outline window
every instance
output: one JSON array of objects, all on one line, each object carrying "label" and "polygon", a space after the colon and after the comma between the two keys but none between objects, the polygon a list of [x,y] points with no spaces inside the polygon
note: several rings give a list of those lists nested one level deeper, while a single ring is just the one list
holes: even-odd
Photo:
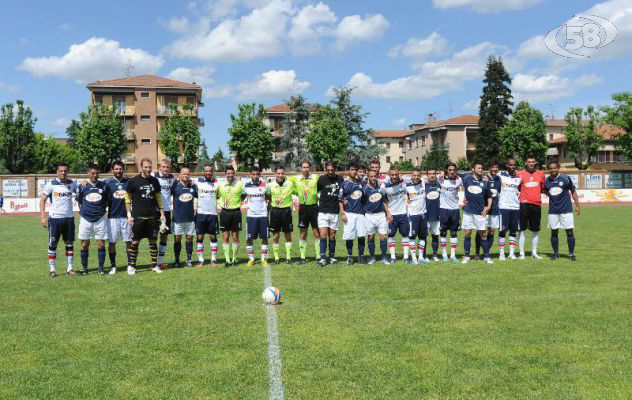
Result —
[{"label": "window", "polygon": [[419,158],[417,157],[415,157],[415,166],[419,166]]},{"label": "window", "polygon": [[625,158],[624,154],[620,152],[613,152],[613,162],[622,163],[626,161]]},{"label": "window", "polygon": [[195,102],[195,97],[191,96],[187,96],[186,101],[187,104],[192,104],[192,106]]},{"label": "window", "polygon": [[148,115],[141,115],[140,120],[143,121],[148,121],[150,120],[150,116]]},{"label": "window", "polygon": [[553,140],[554,136],[554,134],[553,133],[549,133],[549,140]]},{"label": "window", "polygon": [[567,151],[565,147],[563,149],[562,155],[563,153],[562,157],[564,158],[567,158]]},{"label": "window", "polygon": [[404,146],[404,145],[403,141],[399,141],[399,148],[403,148]]},{"label": "window", "polygon": [[417,136],[415,139],[415,148],[418,148],[419,146],[419,139]]},{"label": "window", "polygon": [[141,92],[140,95],[141,98],[148,98],[150,97],[150,93],[148,92]]},{"label": "window", "polygon": [[608,151],[598,151],[597,158],[597,162],[600,163],[605,163],[610,162],[610,152]]},{"label": "window", "polygon": [[385,147],[388,149],[390,149],[391,145],[391,143],[389,142],[385,142]]},{"label": "window", "polygon": [[167,108],[170,104],[173,104],[178,105],[178,97],[176,96],[164,96],[164,104]]},{"label": "window", "polygon": [[101,95],[95,95],[94,98],[94,102],[98,104],[102,104],[103,102],[103,96]]},{"label": "window", "polygon": [[412,145],[413,145],[412,141],[409,140],[408,143],[408,149],[412,149]]},{"label": "window", "polygon": [[390,164],[391,162],[391,158],[390,156],[386,156],[386,162]]},{"label": "window", "polygon": [[149,138],[142,138],[141,140],[141,144],[151,144],[151,139]]},{"label": "window", "polygon": [[403,162],[404,161],[404,157],[403,156],[399,156],[399,162]]},{"label": "window", "polygon": [[422,138],[422,147],[425,147],[426,138],[424,135]]},{"label": "window", "polygon": [[275,152],[281,152],[281,139],[279,138],[275,138],[274,140],[275,148]]}]

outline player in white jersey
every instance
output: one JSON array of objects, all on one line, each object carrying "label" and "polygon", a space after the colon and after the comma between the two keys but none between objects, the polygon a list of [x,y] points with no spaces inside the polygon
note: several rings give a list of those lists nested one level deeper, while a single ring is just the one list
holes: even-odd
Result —
[{"label": "player in white jersey", "polygon": [[463,181],[457,174],[457,169],[456,164],[450,162],[446,167],[445,175],[438,177],[439,182],[441,186],[440,199],[440,243],[442,251],[443,260],[448,262],[447,249],[447,233],[450,232],[450,261],[458,261],[456,257],[456,249],[458,241],[457,237],[460,226],[460,209],[458,192],[463,185]]},{"label": "player in white jersey", "polygon": [[[49,236],[48,257],[50,270],[49,277],[55,277],[56,273],[55,266],[57,245],[60,238],[64,239],[67,262],[67,269],[66,273],[69,275],[76,275],[73,267],[75,227],[73,211],[73,195],[76,191],[78,186],[75,182],[67,178],[68,172],[68,165],[60,162],[57,166],[57,178],[48,182],[40,198],[40,222],[43,227],[48,228]],[[48,199],[50,203],[47,219],[45,208]]]},{"label": "player in white jersey", "polygon": [[381,188],[381,192],[386,195],[389,208],[392,216],[392,220],[389,225],[388,247],[391,258],[391,263],[396,263],[395,244],[395,236],[398,230],[402,237],[403,257],[404,263],[409,263],[409,245],[410,223],[407,210],[407,203],[406,182],[400,177],[399,170],[392,166],[389,171],[389,179],[382,183]]},{"label": "player in white jersey", "polygon": [[160,231],[160,236],[158,258],[157,262],[159,267],[163,269],[167,269],[167,264],[163,262],[167,247],[168,236],[169,232],[172,228],[172,223],[171,208],[172,198],[171,189],[176,180],[175,176],[171,174],[171,164],[168,159],[164,159],[160,162],[159,171],[153,175],[158,179],[161,188],[162,202],[164,208],[164,212],[168,229],[164,232]]},{"label": "player in white jersey", "polygon": [[[412,263],[417,264],[420,262],[426,264],[430,262],[424,256],[425,251],[426,239],[428,232],[428,228],[426,216],[426,192],[425,190],[426,180],[421,178],[421,172],[418,168],[412,171],[412,179],[406,182],[406,188],[408,207],[408,212],[410,223],[409,238],[409,247],[411,255]],[[419,245],[415,244],[417,239],[419,239]],[[417,258],[417,249],[420,255]]]},{"label": "player in white jersey", "polygon": [[500,172],[500,182],[501,188],[498,201],[500,212],[499,255],[499,260],[505,260],[505,240],[507,232],[509,231],[509,259],[515,259],[516,235],[519,229],[520,211],[520,203],[519,199],[520,193],[521,178],[516,173],[517,163],[513,158],[509,158],[506,162],[506,171]]},{"label": "player in white jersey", "polygon": [[245,199],[244,205],[247,205],[246,222],[247,220],[247,230],[246,249],[249,260],[247,266],[254,266],[254,247],[253,249],[254,240],[261,239],[261,260],[262,266],[267,266],[268,242],[268,226],[269,224],[268,213],[269,186],[259,178],[261,174],[259,167],[253,166],[250,172],[251,181],[244,184],[244,191],[243,195]]},{"label": "player in white jersey", "polygon": [[198,197],[197,199],[196,222],[197,245],[196,250],[198,258],[198,268],[202,268],[204,263],[204,236],[208,234],[210,242],[211,266],[217,266],[217,251],[218,247],[217,240],[218,227],[217,198],[218,183],[214,176],[213,166],[207,163],[203,168],[203,176],[193,181],[197,186]]}]

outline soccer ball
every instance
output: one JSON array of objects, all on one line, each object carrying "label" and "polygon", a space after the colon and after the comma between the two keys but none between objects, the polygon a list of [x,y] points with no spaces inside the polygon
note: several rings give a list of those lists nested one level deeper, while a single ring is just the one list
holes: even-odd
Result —
[{"label": "soccer ball", "polygon": [[274,287],[266,287],[262,293],[262,299],[265,304],[269,305],[276,304],[280,303],[281,299],[281,291],[278,289]]}]

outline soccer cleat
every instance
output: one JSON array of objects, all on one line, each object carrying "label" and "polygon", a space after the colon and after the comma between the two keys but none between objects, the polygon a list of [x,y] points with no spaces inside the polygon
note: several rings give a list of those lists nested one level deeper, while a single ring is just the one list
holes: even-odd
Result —
[{"label": "soccer cleat", "polygon": [[501,253],[499,256],[499,260],[501,261],[505,261],[506,257],[505,259],[505,254]]},{"label": "soccer cleat", "polygon": [[326,266],[327,264],[327,259],[323,257],[324,258],[319,259],[317,263],[322,267]]},{"label": "soccer cleat", "polygon": [[476,254],[474,258],[476,261],[481,261],[481,256],[478,254]]},{"label": "soccer cleat", "polygon": [[135,275],[136,273],[136,269],[134,267],[130,266],[129,267],[128,265],[127,270],[128,275]]},{"label": "soccer cleat", "polygon": [[559,259],[559,254],[551,254],[549,257],[550,260],[555,260]]},{"label": "soccer cleat", "polygon": [[426,258],[421,258],[419,261],[420,263],[425,264],[426,264],[426,265],[430,263],[430,260]]},{"label": "soccer cleat", "polygon": [[469,263],[470,259],[470,257],[469,256],[465,256],[465,258],[464,256],[461,262],[462,264],[466,264]]},{"label": "soccer cleat", "polygon": [[[176,268],[179,268],[181,266],[181,262],[179,260],[175,260],[177,261],[174,261],[173,266],[174,270]],[[160,269],[165,270],[168,268],[166,268],[161,265]]]},{"label": "soccer cleat", "polygon": [[198,269],[202,269],[204,267],[204,263],[202,262],[198,262],[200,263],[196,264],[196,268]]},{"label": "soccer cleat", "polygon": [[367,263],[366,259],[364,255],[360,256],[359,255],[358,262],[361,264],[367,264]]},{"label": "soccer cleat", "polygon": [[330,257],[328,261],[329,264],[333,264],[337,262],[337,259],[334,257]]},{"label": "soccer cleat", "polygon": [[163,271],[160,267],[156,266],[154,267],[150,270],[156,273],[160,273],[159,274],[163,272]]},{"label": "soccer cleat", "polygon": [[253,267],[254,265],[254,261],[255,263],[254,259],[249,259],[249,261],[247,263],[247,267]]},{"label": "soccer cleat", "polygon": [[395,258],[391,258],[390,261],[391,264],[395,264],[397,261],[397,259]]},{"label": "soccer cleat", "polygon": [[98,270],[98,274],[101,275],[105,275],[105,272],[103,268],[99,268]]},{"label": "soccer cleat", "polygon": [[[525,260],[525,258],[526,258],[524,253],[520,253],[519,258],[521,260]],[[511,256],[510,257],[511,259]]]},{"label": "soccer cleat", "polygon": [[482,260],[487,264],[492,264],[494,263],[491,258],[487,257]]},{"label": "soccer cleat", "polygon": [[186,267],[191,268],[193,267],[192,261],[191,260],[187,260],[186,263]]},{"label": "soccer cleat", "polygon": [[286,264],[288,265],[292,265],[292,263],[293,263],[291,258],[287,258],[286,260]]},{"label": "soccer cleat", "polygon": [[354,264],[354,260],[353,257],[347,257],[346,263],[348,264],[346,265],[352,265]]},{"label": "soccer cleat", "polygon": [[515,255],[516,254],[510,254],[508,258],[511,260],[515,260],[517,259]]},{"label": "soccer cleat", "polygon": [[216,260],[212,260],[211,263],[211,267],[218,267],[219,264],[218,263]]},{"label": "soccer cleat", "polygon": [[442,259],[443,259],[444,262],[448,262],[449,260],[448,256],[447,255],[443,255]]},{"label": "soccer cleat", "polygon": [[66,271],[66,274],[70,276],[74,276],[76,275],[76,271],[75,273],[74,269],[70,269]]},{"label": "soccer cleat", "polygon": [[573,254],[571,255],[569,255],[569,260],[573,261],[577,261],[577,259],[575,255]]},{"label": "soccer cleat", "polygon": [[453,262],[458,262],[458,258],[456,256],[452,256],[451,258],[450,256],[450,261]]},{"label": "soccer cleat", "polygon": [[89,273],[87,269],[83,269],[80,273],[81,276],[85,276],[89,274],[87,273]]},{"label": "soccer cleat", "polygon": [[305,265],[307,262],[308,261],[304,258],[301,258],[299,262],[300,265]]},{"label": "soccer cleat", "polygon": [[[168,264],[166,263],[162,263],[160,267],[163,271],[164,270],[168,269]],[[174,267],[177,266],[181,265],[180,264],[179,262],[175,263],[174,262]]]},{"label": "soccer cleat", "polygon": [[543,258],[536,253],[533,253],[532,256],[533,259],[541,259]]},{"label": "soccer cleat", "polygon": [[415,264],[413,261],[407,258],[408,259],[405,259],[403,260],[404,264],[410,265]]},{"label": "soccer cleat", "polygon": [[109,272],[109,275],[113,275],[116,274],[117,271],[115,266],[112,266]]},{"label": "soccer cleat", "polygon": [[49,277],[51,278],[55,278],[57,275],[55,271],[50,271],[49,273]]},{"label": "soccer cleat", "polygon": [[[439,259],[437,255],[433,255],[432,257],[432,261],[436,261],[435,262],[439,261]],[[445,259],[444,261],[446,261]]]},{"label": "soccer cleat", "polygon": [[280,259],[275,259],[274,262],[274,264],[278,265],[282,264],[281,263]]},{"label": "soccer cleat", "polygon": [[374,257],[369,257],[368,261],[368,265],[372,265],[375,264],[376,260],[376,258]]},{"label": "soccer cleat", "polygon": [[389,265],[391,264],[391,260],[388,258],[384,257],[383,256],[382,261],[385,265]]},{"label": "soccer cleat", "polygon": [[266,267],[268,266],[268,262],[267,259],[262,259],[261,261],[261,265],[262,267]]}]

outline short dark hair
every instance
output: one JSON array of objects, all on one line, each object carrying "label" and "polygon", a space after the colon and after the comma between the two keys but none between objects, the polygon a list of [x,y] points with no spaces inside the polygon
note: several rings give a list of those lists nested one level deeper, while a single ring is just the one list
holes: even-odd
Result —
[{"label": "short dark hair", "polygon": [[358,166],[358,170],[365,170],[366,172],[367,168],[365,165],[361,164],[359,165]]},{"label": "short dark hair", "polygon": [[453,162],[448,162],[446,165],[445,170],[449,169],[449,167],[452,167],[457,168],[457,165]]},{"label": "short dark hair", "polygon": [[250,172],[261,172],[260,168],[257,166],[254,165],[250,167]]},{"label": "short dark hair", "polygon": [[312,166],[311,162],[307,159],[303,159],[300,163],[301,164],[299,164],[302,168],[303,164],[307,164],[311,167]]},{"label": "short dark hair", "polygon": [[86,169],[89,171],[89,170],[93,170],[93,169],[97,171],[97,172],[99,171],[99,167],[98,165],[94,163],[89,163],[91,164],[88,164]]},{"label": "short dark hair", "polygon": [[125,167],[124,163],[120,160],[116,160],[112,162],[111,166],[112,170],[115,166],[121,166],[124,170],[125,168]]},{"label": "short dark hair", "polygon": [[547,165],[548,165],[549,168],[552,164],[555,164],[559,169],[560,165],[558,160],[552,160],[550,161],[549,161]]},{"label": "short dark hair", "polygon": [[142,168],[142,166],[145,162],[149,163],[151,165],[153,164],[151,159],[149,158],[144,158],[140,161],[142,162],[140,164]]},{"label": "short dark hair", "polygon": [[483,163],[479,161],[475,161],[471,163],[471,168],[475,168],[478,165],[483,166]]},{"label": "short dark hair", "polygon": [[277,165],[275,168],[275,172],[279,170],[280,169],[284,170],[285,172],[285,167],[282,165]]},{"label": "short dark hair", "polygon": [[56,165],[56,170],[60,168],[60,167],[64,167],[69,168],[69,165],[67,163],[63,162],[58,162]]},{"label": "short dark hair", "polygon": [[398,166],[394,165],[391,165],[389,169],[389,173],[391,171],[398,171],[400,170]]},{"label": "short dark hair", "polygon": [[534,155],[531,154],[527,155],[527,156],[525,160],[532,159],[533,159],[537,161],[536,157]]},{"label": "short dark hair", "polygon": [[500,167],[500,163],[498,161],[494,160],[489,164],[490,166],[490,168],[496,166],[496,167]]},{"label": "short dark hair", "polygon": [[357,163],[352,161],[348,164],[348,168],[349,170],[353,168],[355,168],[357,170],[359,167]]},{"label": "short dark hair", "polygon": [[422,172],[420,167],[414,167],[412,171],[413,172],[420,172],[420,173]]},{"label": "short dark hair", "polygon": [[376,164],[380,165],[381,164],[379,160],[377,159],[375,159],[371,161],[370,164]]},{"label": "short dark hair", "polygon": [[234,172],[235,172],[235,168],[231,165],[227,165],[225,168],[225,172],[229,171],[230,170]]},{"label": "short dark hair", "polygon": [[325,170],[328,167],[333,167],[335,169],[336,167],[333,161],[330,160],[325,162]]},{"label": "short dark hair", "polygon": [[205,163],[203,167],[203,168],[210,167],[212,169],[214,169],[214,165],[210,163]]}]

